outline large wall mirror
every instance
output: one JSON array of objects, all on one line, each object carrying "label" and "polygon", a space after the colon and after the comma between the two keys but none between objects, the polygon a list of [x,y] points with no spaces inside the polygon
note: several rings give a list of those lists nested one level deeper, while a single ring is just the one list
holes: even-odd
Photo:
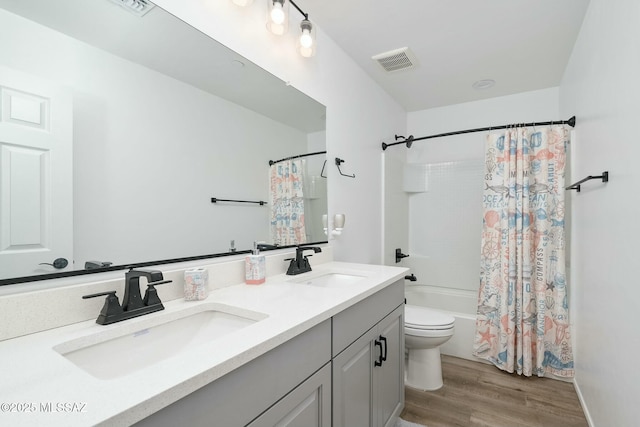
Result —
[{"label": "large wall mirror", "polygon": [[[218,256],[251,249],[254,241],[281,246],[326,241],[321,218],[327,210],[326,180],[322,175],[325,158],[325,107],[158,7],[153,7],[141,16],[110,0],[0,0],[0,165],[0,285],[121,268],[129,265],[198,257]],[[295,157],[272,165],[268,162]]]}]

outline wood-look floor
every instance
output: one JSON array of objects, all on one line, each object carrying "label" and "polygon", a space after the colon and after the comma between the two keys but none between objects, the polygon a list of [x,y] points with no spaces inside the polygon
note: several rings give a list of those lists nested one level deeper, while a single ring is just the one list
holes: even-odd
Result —
[{"label": "wood-look floor", "polygon": [[404,420],[432,427],[589,427],[572,384],[547,378],[525,377],[504,372],[491,365],[443,355],[442,362],[444,386],[440,390],[429,392],[419,391],[405,387],[405,408],[401,415]]}]

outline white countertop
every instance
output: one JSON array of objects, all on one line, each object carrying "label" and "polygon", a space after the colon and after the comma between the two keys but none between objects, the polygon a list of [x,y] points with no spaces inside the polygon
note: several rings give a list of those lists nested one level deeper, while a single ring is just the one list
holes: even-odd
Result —
[{"label": "white countertop", "polygon": [[[0,425],[23,426],[47,426],[130,425],[182,398],[382,289],[404,276],[408,270],[404,268],[372,265],[331,262],[314,267],[312,272],[294,276],[279,275],[270,277],[261,285],[236,285],[212,291],[206,300],[198,302],[172,301],[165,303],[165,310],[106,326],[97,325],[94,321],[88,321],[0,342]],[[134,331],[137,323],[147,323],[155,317],[160,321],[172,313],[201,304],[213,303],[236,307],[239,311],[248,310],[266,314],[267,318],[230,334],[181,352],[176,355],[127,375],[107,380],[95,378],[78,367],[54,350],[56,346],[77,339],[122,328]],[[312,277],[331,272],[365,276],[362,280],[340,287],[318,287],[293,282],[308,276]]]}]

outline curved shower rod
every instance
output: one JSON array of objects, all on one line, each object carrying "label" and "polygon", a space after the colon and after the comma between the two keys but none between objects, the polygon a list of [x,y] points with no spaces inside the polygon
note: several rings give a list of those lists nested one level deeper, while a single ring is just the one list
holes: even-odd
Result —
[{"label": "curved shower rod", "polygon": [[426,136],[424,137],[414,138],[412,134],[406,138],[402,136],[395,135],[396,141],[403,137],[403,141],[396,142],[387,144],[383,142],[382,145],[382,151],[386,150],[388,147],[401,144],[406,144],[409,149],[414,141],[416,141],[441,137],[477,132],[497,130],[500,129],[505,129],[516,126],[523,127],[553,125],[567,124],[572,127],[575,127],[576,121],[576,117],[572,115],[571,119],[558,121],[537,122],[514,124],[505,125],[471,129]]}]

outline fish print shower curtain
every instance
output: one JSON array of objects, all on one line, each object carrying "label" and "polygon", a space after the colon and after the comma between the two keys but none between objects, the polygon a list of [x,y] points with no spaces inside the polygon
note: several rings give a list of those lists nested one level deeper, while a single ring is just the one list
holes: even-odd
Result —
[{"label": "fish print shower curtain", "polygon": [[274,244],[282,246],[287,245],[296,245],[306,243],[304,215],[303,180],[305,163],[304,159],[283,160],[270,166],[270,204],[271,208],[270,229],[271,239]]},{"label": "fish print shower curtain", "polygon": [[481,249],[481,272],[474,352],[475,356],[488,360],[503,370],[527,376],[549,373],[563,377],[572,377],[574,373],[565,272],[564,195],[564,177],[569,134],[562,126],[533,129],[520,127],[509,129],[503,134],[491,134],[487,136],[484,194],[484,214]]}]

